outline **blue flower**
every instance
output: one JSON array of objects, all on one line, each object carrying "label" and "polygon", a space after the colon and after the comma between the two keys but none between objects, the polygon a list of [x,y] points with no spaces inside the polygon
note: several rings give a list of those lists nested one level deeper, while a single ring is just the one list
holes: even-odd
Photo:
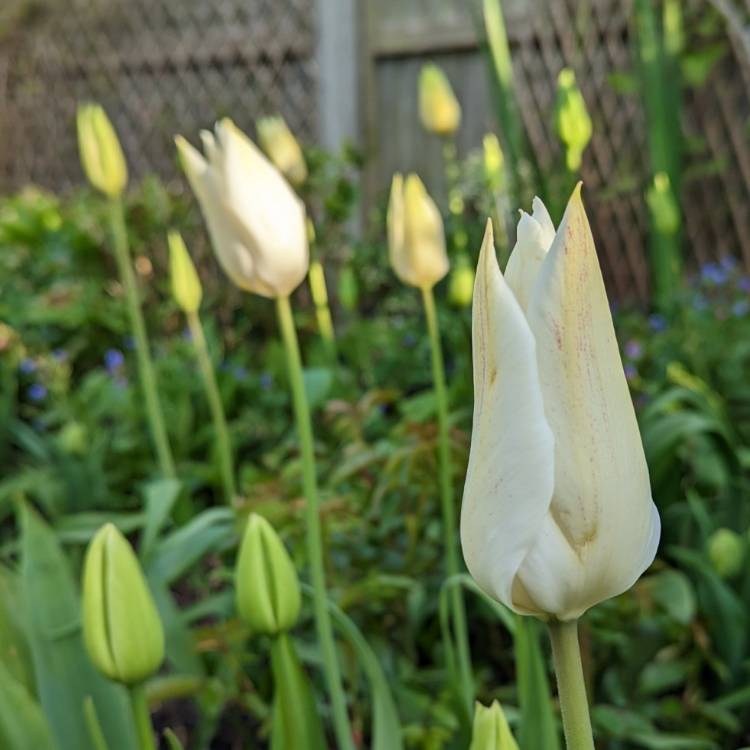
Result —
[{"label": "blue flower", "polygon": [[105,354],[104,360],[106,369],[112,374],[121,369],[124,364],[124,356],[121,350],[115,349],[109,349]]},{"label": "blue flower", "polygon": [[732,271],[737,267],[737,262],[735,258],[731,256],[724,256],[719,261],[722,268],[727,271]]},{"label": "blue flower", "polygon": [[746,300],[740,300],[735,302],[732,308],[733,315],[737,317],[744,317],[750,310],[750,301]]},{"label": "blue flower", "polygon": [[739,290],[750,293],[750,277],[746,276],[740,278],[737,284]]},{"label": "blue flower", "polygon": [[638,377],[638,371],[635,365],[631,363],[627,363],[624,367],[625,376],[628,381],[632,381]]},{"label": "blue flower", "polygon": [[232,369],[232,373],[236,380],[241,382],[247,379],[248,375],[247,369],[240,365],[235,365]]},{"label": "blue flower", "polygon": [[27,395],[30,400],[36,402],[42,401],[46,397],[48,392],[47,387],[40,383],[32,383],[27,390]]},{"label": "blue flower", "polygon": [[52,351],[52,356],[56,361],[61,363],[67,361],[69,354],[67,350],[60,348],[58,348]]},{"label": "blue flower", "polygon": [[24,374],[31,374],[37,370],[37,364],[33,359],[29,358],[25,358],[20,362],[19,366],[19,370]]},{"label": "blue flower", "polygon": [[728,279],[728,273],[726,269],[717,263],[706,263],[701,269],[701,276],[703,280],[715,285],[722,285],[726,283]]},{"label": "blue flower", "polygon": [[650,328],[654,331],[664,331],[667,327],[667,322],[665,317],[658,313],[650,315],[648,320]]},{"label": "blue flower", "polygon": [[643,348],[639,340],[633,339],[629,339],[626,343],[624,347],[624,351],[626,356],[631,359],[636,360],[641,359],[643,352]]}]

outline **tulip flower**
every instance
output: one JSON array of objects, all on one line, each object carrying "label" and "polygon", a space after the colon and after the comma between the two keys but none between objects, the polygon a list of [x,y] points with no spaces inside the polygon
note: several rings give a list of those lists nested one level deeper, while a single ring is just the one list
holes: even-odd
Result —
[{"label": "tulip flower", "polygon": [[472,737],[472,741],[469,750],[518,750],[518,746],[511,732],[503,711],[497,700],[488,708],[477,702],[475,710]]},{"label": "tulip flower", "polygon": [[77,130],[81,162],[87,178],[93,186],[110,197],[114,198],[120,196],[126,187],[128,175],[126,162],[116,132],[102,107],[94,104],[87,104],[79,106],[77,114]]},{"label": "tulip flower", "polygon": [[570,68],[563,68],[558,77],[558,85],[555,115],[555,121],[558,134],[565,148],[567,169],[572,172],[576,172],[580,169],[583,153],[592,136],[593,126],[582,94],[576,83],[575,74]]},{"label": "tulip flower", "polygon": [[168,235],[169,256],[172,292],[174,298],[181,310],[187,314],[196,313],[200,305],[202,297],[202,285],[184,242],[179,232],[171,231]]},{"label": "tulip flower", "polygon": [[158,670],[164,657],[164,634],[159,615],[135,554],[124,536],[111,524],[105,524],[89,544],[84,565],[82,602],[84,642],[92,662],[108,678],[127,685],[138,684]]},{"label": "tulip flower", "polygon": [[259,143],[272,162],[293,185],[299,186],[305,182],[308,172],[301,146],[281,116],[261,118],[256,124]]},{"label": "tulip flower", "polygon": [[201,207],[217,257],[228,277],[240,288],[270,298],[288,296],[305,278],[308,268],[308,244],[304,207],[284,178],[255,145],[227,118],[216,124],[215,135],[205,130],[202,134],[205,157],[180,136],[176,140],[182,165]]},{"label": "tulip flower", "polygon": [[431,288],[447,274],[449,266],[442,218],[438,209],[419,177],[415,174],[408,175],[405,182],[401,174],[396,173],[393,178],[387,215],[387,225],[390,263],[396,274],[404,283],[420,288]]},{"label": "tulip flower", "polygon": [[426,130],[442,136],[450,136],[458,129],[461,119],[461,109],[448,79],[444,72],[434,64],[429,64],[422,67],[419,79],[419,110],[422,123]]},{"label": "tulip flower", "polygon": [[719,528],[710,535],[706,544],[706,550],[712,566],[721,578],[732,578],[742,570],[746,553],[746,541],[739,533],[727,528]]},{"label": "tulip flower", "polygon": [[259,514],[250,514],[240,548],[235,574],[237,605],[241,617],[256,634],[277,635],[290,629],[296,624],[300,611],[301,597],[297,573],[283,543],[271,525]]}]

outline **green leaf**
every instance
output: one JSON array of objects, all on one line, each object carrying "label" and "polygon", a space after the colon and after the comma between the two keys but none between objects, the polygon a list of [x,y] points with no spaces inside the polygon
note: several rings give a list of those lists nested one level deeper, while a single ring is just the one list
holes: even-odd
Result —
[{"label": "green leaf", "polygon": [[178,737],[174,733],[171,729],[165,729],[164,735],[170,750],[183,750],[183,746]]},{"label": "green leaf", "polygon": [[147,484],[144,489],[145,503],[145,523],[139,547],[139,555],[143,561],[147,560],[151,554],[159,533],[168,519],[181,490],[181,483],[175,479],[158,479]]},{"label": "green leaf", "polygon": [[21,544],[22,557],[21,576],[23,594],[28,616],[29,637],[40,703],[62,750],[93,750],[84,714],[84,700],[91,695],[111,750],[134,750],[137,746],[128,699],[124,689],[107,681],[94,670],[84,649],[81,634],[79,596],[68,562],[54,532],[25,502],[20,508]]},{"label": "green leaf", "polygon": [[15,678],[2,662],[0,662],[0,746],[5,750],[56,750],[57,746],[53,739],[49,725],[39,705],[30,694],[25,686]]}]

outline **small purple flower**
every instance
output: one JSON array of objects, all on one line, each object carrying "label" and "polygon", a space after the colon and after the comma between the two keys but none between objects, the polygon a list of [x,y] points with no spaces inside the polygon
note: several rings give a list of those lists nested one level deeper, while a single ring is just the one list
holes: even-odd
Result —
[{"label": "small purple flower", "polygon": [[648,320],[651,330],[659,332],[664,331],[667,327],[667,321],[665,317],[658,313],[650,315]]},{"label": "small purple flower", "polygon": [[33,359],[29,358],[25,358],[20,362],[19,367],[20,372],[24,374],[29,374],[34,373],[37,369],[37,364]]},{"label": "small purple flower", "polygon": [[30,400],[36,402],[40,402],[46,397],[48,392],[46,386],[40,383],[32,383],[27,390],[27,395]]},{"label": "small purple flower", "polygon": [[743,299],[735,302],[732,308],[733,315],[737,317],[744,317],[750,310],[750,301]]},{"label": "small purple flower", "polygon": [[720,259],[719,263],[724,270],[730,272],[734,270],[737,266],[737,262],[735,258],[731,256],[725,256]]},{"label": "small purple flower", "polygon": [[242,365],[237,365],[232,368],[232,373],[235,379],[241,382],[246,380],[248,376],[248,372]]},{"label": "small purple flower", "polygon": [[107,371],[111,374],[118,372],[124,364],[124,356],[121,350],[115,349],[109,349],[105,354],[104,360]]},{"label": "small purple flower", "polygon": [[643,348],[641,342],[635,339],[629,339],[624,346],[624,352],[627,357],[634,360],[639,360],[643,354]]},{"label": "small purple flower", "polygon": [[58,348],[52,351],[52,356],[57,362],[62,363],[68,360],[69,354],[67,350],[60,348]]},{"label": "small purple flower", "polygon": [[269,373],[266,372],[261,374],[259,381],[260,385],[263,389],[268,390],[272,387],[273,383],[273,376]]},{"label": "small purple flower", "polygon": [[745,292],[750,293],[750,277],[746,276],[740,278],[737,284],[739,290]]},{"label": "small purple flower", "polygon": [[638,377],[638,371],[635,365],[631,363],[627,363],[624,367],[625,375],[627,380],[632,382],[634,380]]},{"label": "small purple flower", "polygon": [[729,277],[727,270],[717,263],[706,263],[701,269],[701,276],[703,280],[715,285],[722,285],[726,283]]}]

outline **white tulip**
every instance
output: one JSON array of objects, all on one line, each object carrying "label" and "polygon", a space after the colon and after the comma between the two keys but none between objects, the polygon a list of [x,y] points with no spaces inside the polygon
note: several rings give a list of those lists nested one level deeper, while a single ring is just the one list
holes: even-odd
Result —
[{"label": "white tulip", "polygon": [[229,277],[240,288],[271,298],[289,295],[301,282],[307,273],[309,256],[304,206],[280,173],[251,141],[227,118],[216,124],[215,135],[205,130],[202,134],[205,157],[180,136],[176,140],[184,170],[200,204],[218,260]]},{"label": "white tulip", "polygon": [[496,260],[491,225],[487,229],[478,264],[473,301],[473,354],[475,400],[472,440],[461,517],[461,541],[466,564],[483,591],[519,613],[573,620],[594,604],[628,590],[654,559],[660,534],[660,520],[651,496],[648,471],[634,410],[624,374],[607,297],[579,187],[575,190],[556,234],[544,204],[535,198],[533,215],[523,214],[518,227],[518,239],[503,278]]}]

